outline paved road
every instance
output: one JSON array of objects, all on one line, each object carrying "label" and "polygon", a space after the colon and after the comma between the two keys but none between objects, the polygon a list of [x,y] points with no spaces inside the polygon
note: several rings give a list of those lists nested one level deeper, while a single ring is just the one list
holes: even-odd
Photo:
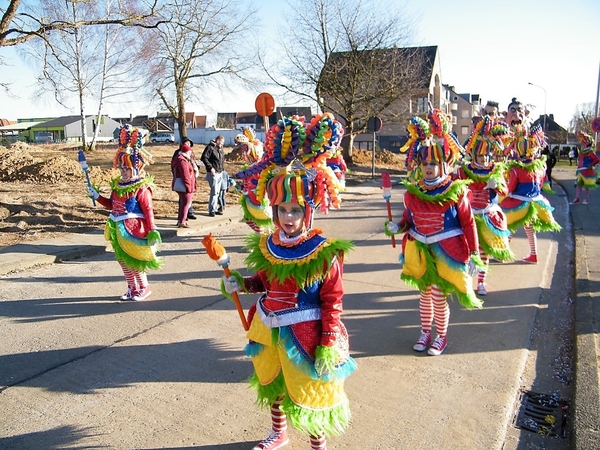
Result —
[{"label": "paved road", "polygon": [[[15,272],[0,277],[0,366],[1,406],[0,448],[14,449],[103,448],[126,449],[185,448],[227,450],[248,449],[266,433],[269,417],[253,405],[254,398],[245,381],[251,372],[251,363],[243,356],[244,334],[233,306],[218,292],[220,270],[206,255],[199,242],[206,229],[195,235],[173,237],[163,244],[164,269],[149,276],[154,295],[146,302],[115,302],[126,286],[111,252]],[[357,245],[345,264],[345,322],[351,336],[351,348],[360,368],[346,383],[353,413],[353,426],[344,436],[329,440],[330,449],[482,449],[569,448],[570,438],[540,436],[513,426],[521,391],[546,393],[570,400],[572,329],[575,311],[573,294],[574,266],[567,197],[561,189],[552,199],[556,218],[565,228],[564,234],[539,234],[540,264],[533,266],[520,263],[493,264],[484,310],[467,311],[452,302],[448,350],[438,358],[414,353],[411,346],[419,333],[418,295],[399,280],[398,252],[381,231],[386,213],[378,186],[370,184],[348,188],[343,210],[317,217],[315,226],[323,227],[327,236],[353,239]],[[231,255],[233,268],[243,268],[243,236],[250,230],[231,217],[230,225],[212,229]],[[527,255],[527,242],[521,231],[511,242],[518,257]],[[291,450],[309,448],[305,438],[292,430]],[[401,189],[394,191],[395,213],[400,214]],[[43,243],[46,250],[62,243]],[[247,308],[252,298],[243,299]]]}]

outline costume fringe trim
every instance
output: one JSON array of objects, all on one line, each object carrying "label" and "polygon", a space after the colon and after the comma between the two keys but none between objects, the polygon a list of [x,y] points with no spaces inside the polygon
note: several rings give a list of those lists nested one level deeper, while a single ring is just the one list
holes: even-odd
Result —
[{"label": "costume fringe trim", "polygon": [[532,202],[523,202],[522,208],[515,208],[515,210],[524,208],[528,208],[528,210],[524,217],[507,226],[511,232],[515,232],[517,229],[526,225],[531,225],[535,232],[560,232],[563,228],[555,221],[549,222],[545,222],[540,219],[534,204],[535,203],[540,207],[552,211],[555,209],[542,201],[536,201]]},{"label": "costume fringe trim", "polygon": [[[453,260],[451,262],[441,249],[435,251],[433,247],[439,247],[439,245],[433,245],[429,246],[416,240],[415,242],[418,250],[425,253],[426,257],[426,269],[424,274],[421,278],[417,278],[407,275],[403,272],[400,277],[406,284],[423,292],[429,285],[436,285],[441,292],[446,296],[455,294],[460,305],[468,309],[479,308],[483,307],[483,302],[477,298],[475,294],[472,290],[463,295],[453,284],[439,276],[435,264],[435,257],[443,259],[448,265],[459,270],[466,271],[466,264],[459,263]],[[477,260],[475,264],[479,267]]]},{"label": "costume fringe trim", "polygon": [[322,281],[327,275],[327,271],[323,269],[330,266],[334,258],[340,254],[344,255],[354,247],[352,241],[328,239],[322,243],[320,247],[305,258],[289,260],[281,260],[270,253],[267,247],[267,240],[269,236],[254,233],[246,236],[246,247],[250,252],[245,261],[249,269],[266,273],[270,281],[275,280],[282,282],[292,277],[300,289],[317,281]]},{"label": "costume fringe trim", "polygon": [[468,184],[472,183],[472,180],[454,180],[444,192],[436,195],[430,195],[423,191],[416,185],[404,179],[400,184],[404,184],[409,192],[415,195],[420,199],[427,202],[433,202],[442,204],[450,200],[451,201],[458,202],[460,198],[466,191]]},{"label": "costume fringe trim", "polygon": [[124,186],[119,186],[120,177],[113,178],[110,182],[110,186],[113,191],[120,197],[135,191],[144,185],[148,186],[153,191],[156,187],[153,176],[146,176],[137,182],[130,185]]},{"label": "costume fringe trim", "polygon": [[[144,272],[148,270],[156,270],[161,268],[163,262],[162,258],[156,257],[152,260],[148,261],[143,261],[131,256],[124,251],[118,241],[117,236],[117,226],[122,226],[124,225],[115,223],[112,219],[108,219],[106,225],[109,235],[109,239],[115,253],[115,259],[119,261],[123,261],[128,268],[132,268],[139,271]],[[140,245],[147,246],[149,245],[146,239],[134,238],[132,238],[136,244],[140,241]]]}]

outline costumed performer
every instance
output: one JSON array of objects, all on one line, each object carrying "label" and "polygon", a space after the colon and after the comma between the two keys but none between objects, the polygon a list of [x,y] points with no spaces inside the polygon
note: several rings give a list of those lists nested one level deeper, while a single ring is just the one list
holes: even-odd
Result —
[{"label": "costumed performer", "polygon": [[234,139],[241,150],[245,165],[241,168],[243,169],[232,177],[242,179],[242,194],[239,201],[243,212],[243,219],[250,228],[258,233],[270,231],[273,227],[272,210],[266,195],[259,201],[256,193],[261,172],[269,163],[267,154],[264,154],[263,144],[256,138],[253,128],[245,127],[242,134],[238,134]]},{"label": "costumed performer", "polygon": [[140,301],[146,299],[151,293],[146,274],[147,270],[160,268],[162,261],[156,256],[157,248],[161,241],[161,236],[156,228],[152,204],[153,178],[146,174],[144,167],[152,162],[152,157],[143,147],[142,135],[139,129],[125,123],[119,130],[119,147],[114,158],[113,167],[119,169],[121,175],[110,181],[111,193],[109,198],[100,195],[98,187],[88,187],[88,195],[98,201],[103,206],[111,211],[105,227],[104,236],[111,243],[117,261],[121,267],[127,283],[127,291],[119,299]]},{"label": "costumed performer", "polygon": [[345,189],[345,184],[346,182],[345,177],[348,170],[347,165],[343,156],[343,150],[340,146],[331,157],[327,159],[327,165],[332,169],[339,181],[341,189]]},{"label": "costumed performer", "polygon": [[[483,266],[478,254],[479,245],[475,222],[468,197],[468,180],[453,180],[450,174],[462,148],[450,132],[451,123],[440,110],[436,109],[429,113],[428,121],[411,119],[417,128],[412,135],[415,139],[408,144],[414,157],[415,181],[408,180],[404,181],[407,191],[404,196],[404,209],[402,218],[399,223],[385,221],[385,232],[389,235],[403,233],[401,260],[403,264],[401,279],[420,291],[419,309],[421,324],[421,334],[412,349],[421,352],[427,350],[429,355],[436,356],[441,355],[447,347],[447,335],[450,311],[446,297],[455,293],[461,305],[467,308],[481,308],[483,303],[475,294],[472,285],[472,275],[478,266]],[[437,337],[432,341],[432,322],[436,325]]]},{"label": "costumed performer", "polygon": [[585,189],[585,197],[583,201],[584,206],[589,203],[589,195],[590,189],[595,189],[598,187],[596,183],[598,174],[595,167],[600,163],[600,159],[594,151],[595,146],[593,138],[586,133],[580,131],[577,136],[582,145],[577,161],[576,193],[575,198],[571,203],[572,205],[580,203],[580,197],[583,189]]},{"label": "costumed performer", "polygon": [[502,121],[495,122],[495,118],[485,115],[477,124],[466,143],[465,148],[470,161],[458,169],[456,177],[460,179],[469,179],[473,182],[467,186],[472,194],[471,205],[474,216],[478,234],[479,246],[479,255],[485,267],[478,269],[477,284],[477,295],[487,296],[486,279],[489,266],[488,256],[502,262],[514,261],[514,255],[509,246],[510,231],[508,230],[506,217],[499,205],[499,196],[508,194],[504,173],[506,166],[493,160],[495,154],[503,153],[504,146],[502,140],[503,136],[508,133],[508,125]]},{"label": "costumed performer", "polygon": [[523,227],[528,240],[530,253],[523,261],[532,264],[537,264],[537,241],[536,232],[560,231],[561,227],[554,219],[552,213],[554,209],[546,198],[542,194],[543,190],[550,191],[545,185],[546,175],[545,158],[542,157],[541,150],[546,146],[546,140],[540,125],[534,126],[529,133],[523,125],[515,125],[513,132],[513,138],[509,145],[511,151],[519,155],[519,160],[510,161],[508,173],[508,196],[501,201],[500,206],[506,215],[509,229],[513,234],[518,228]]},{"label": "costumed performer", "polygon": [[315,116],[308,125],[303,122],[303,117],[284,117],[268,131],[266,146],[269,162],[260,175],[256,194],[260,201],[267,192],[273,212],[275,230],[269,234],[250,234],[247,239],[248,256],[246,262],[255,275],[243,279],[238,272],[223,278],[222,288],[226,294],[236,291],[253,293],[265,292],[248,313],[249,328],[246,354],[252,357],[254,372],[250,380],[258,395],[257,403],[270,409],[272,427],[267,438],[255,446],[253,450],[278,449],[288,443],[287,422],[310,437],[311,450],[326,450],[326,436],[342,434],[350,424],[349,402],[344,390],[344,381],[357,366],[349,352],[348,332],[341,320],[343,291],[342,281],[344,256],[352,247],[352,242],[322,237],[321,230],[311,227],[316,207],[324,212],[339,207],[339,186],[335,176],[325,161],[338,146],[343,132],[343,127],[328,114]]}]

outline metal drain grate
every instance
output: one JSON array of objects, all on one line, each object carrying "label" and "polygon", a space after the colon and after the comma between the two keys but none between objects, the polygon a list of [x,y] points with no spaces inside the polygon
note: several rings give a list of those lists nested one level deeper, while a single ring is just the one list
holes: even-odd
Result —
[{"label": "metal drain grate", "polygon": [[551,395],[524,391],[521,393],[519,410],[516,416],[515,426],[545,436],[555,436],[566,437],[567,433],[568,402]]}]

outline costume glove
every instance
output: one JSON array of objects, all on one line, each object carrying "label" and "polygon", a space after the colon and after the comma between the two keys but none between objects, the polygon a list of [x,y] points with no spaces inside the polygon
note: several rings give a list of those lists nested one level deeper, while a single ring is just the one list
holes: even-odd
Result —
[{"label": "costume glove", "polygon": [[161,236],[158,230],[152,230],[148,233],[147,238],[148,242],[150,246],[161,244],[162,242]]},{"label": "costume glove", "polygon": [[479,269],[477,264],[474,258],[476,258],[478,254],[474,253],[473,253],[469,259],[468,263],[467,264],[467,271],[470,276],[473,277],[476,275]]},{"label": "costume glove", "polygon": [[91,186],[87,188],[87,192],[89,197],[95,199],[93,200],[97,200],[98,199],[100,195],[98,191],[92,187]]},{"label": "costume glove", "polygon": [[223,276],[222,279],[224,291],[231,295],[234,292],[241,291],[243,290],[237,278],[233,275],[229,277]]},{"label": "costume glove", "polygon": [[316,370],[318,376],[321,378],[330,374],[331,372],[324,358],[317,358],[315,361],[315,372]]},{"label": "costume glove", "polygon": [[490,178],[488,181],[487,186],[486,184],[485,189],[496,189],[497,185],[498,185],[496,180]]},{"label": "costume glove", "polygon": [[385,234],[389,236],[393,235],[398,233],[399,229],[399,225],[392,221],[386,221],[385,224]]}]

